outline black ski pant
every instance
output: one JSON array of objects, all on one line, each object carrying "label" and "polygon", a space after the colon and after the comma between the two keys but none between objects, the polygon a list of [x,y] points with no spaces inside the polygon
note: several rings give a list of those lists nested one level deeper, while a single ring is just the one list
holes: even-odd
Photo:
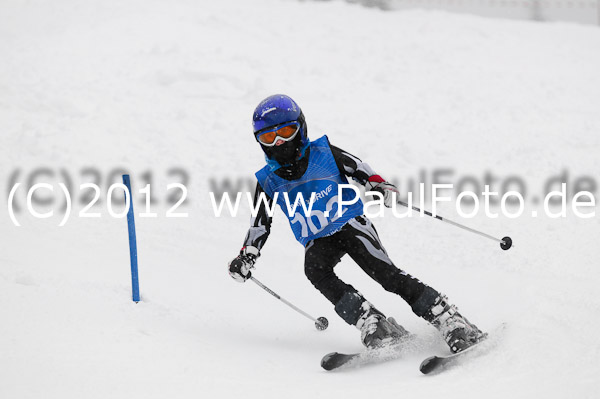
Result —
[{"label": "black ski pant", "polygon": [[386,290],[402,297],[413,309],[417,315],[422,316],[438,294],[420,281],[394,265],[381,243],[375,228],[369,219],[364,216],[358,216],[344,225],[341,230],[332,235],[310,241],[305,247],[305,274],[311,282],[330,302],[336,306],[336,310],[344,320],[350,324],[355,324],[353,317],[348,318],[343,315],[349,312],[356,315],[360,314],[360,309],[338,309],[350,306],[355,308],[360,307],[362,303],[351,298],[362,297],[355,288],[341,280],[334,272],[334,268],[346,253],[371,277]]}]

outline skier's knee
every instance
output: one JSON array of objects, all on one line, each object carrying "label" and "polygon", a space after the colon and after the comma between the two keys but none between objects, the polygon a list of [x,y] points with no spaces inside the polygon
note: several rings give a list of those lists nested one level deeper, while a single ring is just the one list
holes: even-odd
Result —
[{"label": "skier's knee", "polygon": [[310,280],[312,284],[316,286],[319,280],[323,280],[322,279],[325,275],[324,270],[317,265],[313,263],[305,263],[305,267],[304,269],[306,277]]}]

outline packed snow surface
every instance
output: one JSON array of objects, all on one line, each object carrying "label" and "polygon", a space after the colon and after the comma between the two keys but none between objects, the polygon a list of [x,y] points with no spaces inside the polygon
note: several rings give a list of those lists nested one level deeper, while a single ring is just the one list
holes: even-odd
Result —
[{"label": "packed snow surface", "polygon": [[[568,210],[566,219],[543,216],[540,196],[546,179],[567,172],[570,184],[583,176],[599,179],[600,125],[600,32],[597,27],[554,23],[517,22],[421,11],[389,12],[338,2],[254,1],[4,1],[0,8],[0,161],[3,191],[0,216],[0,398],[351,398],[384,397],[586,398],[598,394],[600,373],[599,216],[582,220]],[[237,254],[249,223],[249,208],[242,203],[239,217],[214,217],[209,194],[211,180],[250,179],[265,161],[250,131],[251,112],[261,99],[273,93],[288,93],[303,107],[311,139],[327,133],[332,143],[364,159],[382,176],[405,181],[422,170],[453,169],[450,180],[492,172],[501,182],[518,175],[527,183],[526,213],[520,218],[460,218],[452,204],[440,204],[440,214],[493,235],[511,235],[516,247],[502,252],[496,243],[428,218],[377,218],[373,220],[395,264],[447,295],[469,319],[488,332],[505,322],[508,326],[491,352],[432,377],[420,375],[417,365],[425,356],[448,351],[434,329],[413,315],[405,302],[374,284],[347,256],[336,269],[339,275],[362,292],[376,306],[429,344],[396,361],[333,373],[322,371],[318,361],[330,351],[353,352],[361,348],[357,329],[346,325],[304,276],[302,247],[295,242],[283,214],[278,213],[254,275],[270,288],[314,316],[327,316],[331,326],[324,332],[250,282],[238,285],[226,273],[227,262]],[[130,172],[134,181],[142,303],[132,303],[126,221],[109,216],[105,196],[108,179],[118,181],[120,168]],[[54,209],[54,216],[39,220],[27,215],[23,187],[16,193],[18,227],[8,218],[8,190],[16,181],[26,186],[33,175],[37,182],[71,181],[75,212],[63,227],[58,227],[63,214],[61,191],[40,190],[38,198],[57,198],[54,205],[36,203],[39,213]],[[166,218],[166,195],[179,195],[165,185],[184,179],[171,168],[182,168],[189,176],[187,202],[175,211],[189,213],[187,218]],[[77,217],[92,191],[79,192],[80,182],[100,182],[104,191],[94,210],[101,218]],[[138,217],[144,207],[140,189],[151,172],[157,218]],[[34,176],[39,168],[47,168],[50,174]]]}]

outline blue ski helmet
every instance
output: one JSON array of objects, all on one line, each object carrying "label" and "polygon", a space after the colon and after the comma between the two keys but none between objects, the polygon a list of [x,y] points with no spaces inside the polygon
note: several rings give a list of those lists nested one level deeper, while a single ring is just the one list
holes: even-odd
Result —
[{"label": "blue ski helmet", "polygon": [[[286,95],[281,94],[277,94],[268,97],[260,102],[253,112],[253,130],[255,137],[261,146],[268,160],[276,162],[279,166],[290,165],[302,157],[309,143],[305,119],[301,109],[293,99]],[[295,137],[282,145],[274,146],[263,145],[257,138],[264,132],[289,123],[298,123],[299,130]]]}]

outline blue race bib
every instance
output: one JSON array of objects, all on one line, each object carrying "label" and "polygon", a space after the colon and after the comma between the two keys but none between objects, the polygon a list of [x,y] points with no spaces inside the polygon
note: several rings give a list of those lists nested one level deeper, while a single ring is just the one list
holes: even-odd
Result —
[{"label": "blue race bib", "polygon": [[[267,166],[255,173],[259,183],[267,195],[276,201],[286,215],[297,240],[304,246],[311,240],[333,234],[341,229],[348,220],[363,214],[363,205],[360,199],[352,205],[342,205],[341,216],[338,212],[339,190],[339,184],[348,184],[346,177],[340,173],[330,149],[327,135],[323,137],[310,143],[309,161],[307,169],[303,176],[299,179],[290,181],[279,177]],[[344,189],[341,196],[344,201],[349,201],[356,196],[354,190]],[[310,214],[305,211],[308,207],[313,195],[313,204]],[[304,209],[303,205],[300,200],[304,200]]]}]

